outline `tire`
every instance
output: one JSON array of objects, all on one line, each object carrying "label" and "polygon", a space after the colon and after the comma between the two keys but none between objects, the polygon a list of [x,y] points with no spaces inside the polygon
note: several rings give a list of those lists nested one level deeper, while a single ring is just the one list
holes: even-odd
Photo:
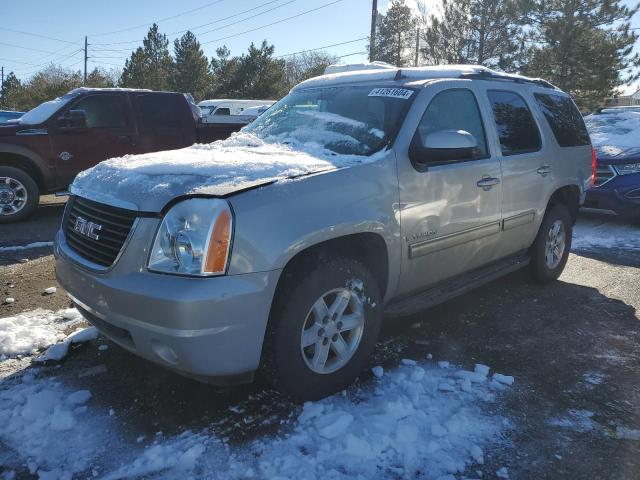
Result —
[{"label": "tire", "polygon": [[25,219],[31,215],[37,209],[39,202],[39,189],[37,184],[29,174],[22,170],[17,168],[6,166],[0,166],[0,224],[17,222]]},{"label": "tire", "polygon": [[[561,274],[566,264],[571,246],[573,223],[571,215],[567,207],[562,204],[556,204],[549,209],[545,215],[535,240],[530,250],[531,257],[530,272],[533,278],[537,283],[546,284],[556,280]],[[559,228],[558,233],[553,233]],[[554,243],[558,248],[553,248]]]},{"label": "tire", "polygon": [[[297,268],[281,281],[271,314],[263,351],[262,374],[271,385],[297,401],[316,400],[337,392],[348,386],[366,366],[377,341],[382,320],[380,288],[375,278],[364,265],[357,261],[349,259],[317,259],[310,268]],[[327,318],[338,304],[346,305],[342,314],[332,319]],[[361,321],[361,327],[347,329],[345,324],[358,325]],[[320,299],[324,300],[327,309],[321,306]],[[323,351],[328,351],[323,365]],[[340,356],[337,352],[341,350],[348,352]]]}]

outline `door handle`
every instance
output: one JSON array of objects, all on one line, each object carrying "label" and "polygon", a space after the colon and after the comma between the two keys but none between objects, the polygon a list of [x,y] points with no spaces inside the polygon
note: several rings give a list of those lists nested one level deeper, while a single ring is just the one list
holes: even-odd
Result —
[{"label": "door handle", "polygon": [[498,178],[486,176],[477,182],[477,186],[481,188],[486,191],[490,190],[493,186],[499,184],[500,180]]},{"label": "door handle", "polygon": [[537,169],[537,173],[544,177],[545,176],[550,173],[551,173],[552,169],[550,165],[545,165],[547,164],[543,165]]}]

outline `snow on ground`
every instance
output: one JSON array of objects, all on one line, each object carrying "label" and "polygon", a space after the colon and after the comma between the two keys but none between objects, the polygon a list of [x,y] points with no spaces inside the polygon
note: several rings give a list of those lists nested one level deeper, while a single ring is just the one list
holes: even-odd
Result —
[{"label": "snow on ground", "polygon": [[0,253],[14,252],[19,251],[36,248],[40,248],[49,247],[53,246],[53,242],[35,242],[28,244],[24,245],[10,246],[0,246]]},{"label": "snow on ground", "polygon": [[632,224],[613,224],[609,222],[597,224],[589,221],[580,221],[574,226],[572,244],[572,250],[578,250],[583,249],[590,250],[600,248],[617,248],[640,252],[640,226]]},{"label": "snow on ground", "polygon": [[54,378],[38,378],[36,368],[19,379],[6,380],[0,393],[0,441],[12,448],[12,457],[3,461],[6,470],[26,468],[44,478],[63,478],[95,476],[106,479],[136,478],[198,478],[234,480],[253,478],[288,479],[417,478],[435,479],[473,469],[482,470],[486,452],[504,442],[503,434],[513,427],[499,414],[502,392],[509,387],[492,380],[483,368],[467,371],[451,367],[441,368],[429,361],[418,361],[415,365],[404,363],[372,380],[369,386],[352,388],[349,393],[338,394],[318,402],[305,404],[293,422],[284,426],[276,435],[245,444],[231,444],[218,437],[212,427],[199,432],[186,431],[172,438],[157,437],[148,443],[124,440],[119,430],[117,415],[91,403],[90,391],[70,390]]},{"label": "snow on ground", "polygon": [[65,339],[65,333],[70,327],[83,322],[83,318],[76,309],[61,310],[55,313],[49,310],[38,309],[31,311],[0,319],[0,358],[20,354],[31,354],[38,350],[42,349]]}]

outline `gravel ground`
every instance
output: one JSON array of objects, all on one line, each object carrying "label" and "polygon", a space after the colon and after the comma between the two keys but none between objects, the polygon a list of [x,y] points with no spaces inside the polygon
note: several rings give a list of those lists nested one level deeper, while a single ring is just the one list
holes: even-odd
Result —
[{"label": "gravel ground", "polygon": [[[388,319],[373,363],[392,368],[403,358],[426,358],[428,354],[470,368],[479,362],[516,377],[516,383],[507,396],[503,414],[514,424],[505,444],[486,453],[485,472],[493,472],[506,465],[511,478],[534,479],[546,478],[611,479],[640,478],[640,439],[626,433],[640,430],[640,250],[613,245],[599,246],[597,237],[590,245],[580,244],[570,256],[566,269],[559,282],[542,287],[530,283],[524,271],[509,275],[450,302],[408,318]],[[263,438],[279,429],[298,407],[258,384],[222,389],[203,385],[161,369],[122,350],[104,338],[76,347],[63,363],[44,369],[70,388],[91,390],[93,408],[113,409],[121,423],[124,441],[134,441],[141,436],[170,435],[188,429],[212,428],[219,437],[228,437],[234,442]],[[55,285],[50,248],[0,256],[0,275],[3,292],[17,298],[14,304],[0,306],[0,318],[38,307],[56,310],[69,304],[61,288],[52,296],[41,296],[44,288]],[[62,208],[54,205],[29,224],[28,230],[15,229],[0,241],[5,246],[51,240]],[[577,234],[587,237],[594,232],[631,232],[640,237],[640,227],[630,227],[609,216],[586,214],[579,220]],[[0,377],[18,376],[31,369],[28,357],[0,362]],[[248,415],[263,420],[248,424],[242,420]],[[33,478],[26,470],[18,473],[17,478]],[[365,384],[372,379],[368,372],[359,380]]]}]

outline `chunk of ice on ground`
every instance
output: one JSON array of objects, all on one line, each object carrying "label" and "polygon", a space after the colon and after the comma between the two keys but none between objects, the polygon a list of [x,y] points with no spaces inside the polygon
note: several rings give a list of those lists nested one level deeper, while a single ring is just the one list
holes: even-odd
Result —
[{"label": "chunk of ice on ground", "polygon": [[12,297],[6,297],[4,301],[5,304],[13,304],[15,301],[16,300]]},{"label": "chunk of ice on ground", "polygon": [[640,440],[640,429],[634,429],[620,426],[616,426],[616,434],[618,438],[629,440]]},{"label": "chunk of ice on ground", "polygon": [[34,362],[60,361],[68,355],[69,347],[73,344],[83,343],[97,338],[98,334],[96,327],[90,327],[78,330],[68,336],[60,343],[50,346],[44,354],[38,357],[34,358]]},{"label": "chunk of ice on ground", "polygon": [[315,422],[316,429],[321,436],[327,439],[333,439],[344,434],[354,418],[351,414],[341,411],[335,411],[337,412],[332,412],[317,418]]},{"label": "chunk of ice on ground", "polygon": [[470,452],[475,462],[481,465],[484,464],[484,454],[482,449],[477,445],[473,445]]},{"label": "chunk of ice on ground", "polygon": [[373,374],[376,378],[382,378],[384,374],[384,370],[382,366],[375,366],[371,369]]},{"label": "chunk of ice on ground", "polygon": [[490,369],[491,368],[487,366],[482,364],[476,364],[474,370],[474,372],[484,375],[485,377],[488,376]]},{"label": "chunk of ice on ground", "polygon": [[49,287],[45,289],[43,293],[47,295],[53,294],[56,293],[57,289],[56,287]]},{"label": "chunk of ice on ground", "polygon": [[514,382],[514,377],[512,376],[508,376],[497,373],[494,373],[492,379],[493,377],[493,380],[499,383],[507,385],[512,385]]},{"label": "chunk of ice on ground", "polygon": [[403,358],[400,362],[404,365],[410,366],[414,366],[418,363],[416,361],[411,359]]},{"label": "chunk of ice on ground", "polygon": [[506,467],[502,467],[497,471],[496,472],[496,476],[499,478],[504,479],[508,479],[509,477],[508,469]]},{"label": "chunk of ice on ground", "polygon": [[438,361],[437,363],[439,368],[448,368],[450,364],[448,361]]}]

